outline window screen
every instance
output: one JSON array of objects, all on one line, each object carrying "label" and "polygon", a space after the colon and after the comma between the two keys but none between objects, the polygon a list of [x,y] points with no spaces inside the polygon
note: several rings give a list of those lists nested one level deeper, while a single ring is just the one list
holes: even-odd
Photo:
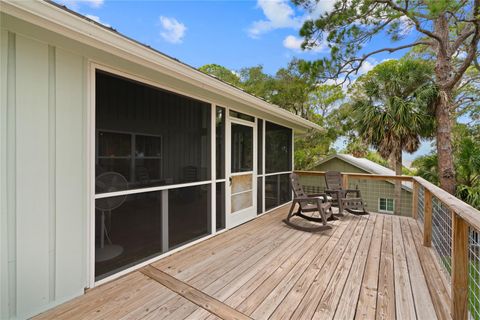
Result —
[{"label": "window screen", "polygon": [[268,122],[265,122],[265,169],[266,173],[283,172],[292,170],[292,130],[288,128]]},{"label": "window screen", "polygon": [[267,211],[271,209],[279,206],[291,200],[291,189],[289,181],[289,174],[281,174],[279,175],[273,175],[265,177],[265,210]]},{"label": "window screen", "polygon": [[[117,172],[126,178],[128,182],[127,188],[131,189],[210,180],[210,163],[211,105],[206,103],[97,70],[96,81],[96,175],[106,172]],[[97,193],[108,192],[103,189],[97,189]]]}]

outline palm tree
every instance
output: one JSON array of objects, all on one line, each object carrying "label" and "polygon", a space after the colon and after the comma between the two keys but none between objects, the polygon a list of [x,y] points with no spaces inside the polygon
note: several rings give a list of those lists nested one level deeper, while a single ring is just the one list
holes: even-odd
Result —
[{"label": "palm tree", "polygon": [[[389,60],[378,65],[365,75],[360,77],[354,85],[352,94],[355,123],[356,129],[360,137],[368,144],[374,148],[388,161],[398,176],[402,174],[402,151],[413,153],[418,149],[422,138],[431,136],[433,132],[433,118],[429,113],[429,108],[436,99],[436,90],[432,80],[432,69],[429,63],[417,60],[402,59],[400,60]],[[401,193],[401,181],[395,184],[395,213],[399,212]]]}]

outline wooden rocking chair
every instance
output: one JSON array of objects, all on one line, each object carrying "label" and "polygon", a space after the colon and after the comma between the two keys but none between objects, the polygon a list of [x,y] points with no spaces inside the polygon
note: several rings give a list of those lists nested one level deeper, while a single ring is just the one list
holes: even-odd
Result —
[{"label": "wooden rocking chair", "polygon": [[[333,218],[330,202],[327,201],[327,194],[312,194],[308,195],[304,192],[302,187],[299,182],[298,176],[293,172],[290,176],[290,181],[294,196],[287,218],[283,220],[288,226],[302,231],[315,232],[331,229],[331,227],[327,222],[328,218]],[[295,223],[291,220],[295,215],[310,222],[314,223],[311,227],[307,226],[303,226]],[[298,210],[294,213],[294,209],[297,203],[299,206]],[[322,225],[318,225],[319,222]]]},{"label": "wooden rocking chair", "polygon": [[[364,215],[369,214],[365,209],[364,203],[362,199],[360,190],[356,189],[343,189],[342,182],[342,177],[340,172],[336,171],[329,171],[325,173],[325,178],[326,188],[325,193],[332,197],[332,206],[339,208],[339,215],[343,215],[343,209],[350,213],[358,215]],[[348,197],[349,194],[354,194],[354,197]]]}]

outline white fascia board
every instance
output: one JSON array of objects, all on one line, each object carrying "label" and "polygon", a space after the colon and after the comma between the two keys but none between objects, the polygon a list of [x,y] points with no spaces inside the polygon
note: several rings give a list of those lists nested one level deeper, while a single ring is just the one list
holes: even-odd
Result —
[{"label": "white fascia board", "polygon": [[8,14],[46,29],[74,39],[82,43],[113,54],[128,60],[166,74],[173,75],[178,78],[193,85],[234,100],[280,118],[305,129],[323,130],[320,126],[243,91],[206,74],[150,48],[93,22],[82,16],[70,13],[66,10],[48,2],[39,0],[24,1],[0,0],[0,10]]}]

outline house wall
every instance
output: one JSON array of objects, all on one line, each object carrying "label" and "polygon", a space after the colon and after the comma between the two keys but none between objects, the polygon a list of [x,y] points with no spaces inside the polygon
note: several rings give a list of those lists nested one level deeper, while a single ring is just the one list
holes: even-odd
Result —
[{"label": "house wall", "polygon": [[[387,181],[349,178],[349,188],[354,189],[358,188],[360,190],[368,211],[378,212],[378,204],[379,198],[394,198],[394,184]],[[332,158],[332,159],[315,167],[312,171],[336,171],[354,173],[369,173],[338,158]],[[300,179],[301,183],[304,187],[306,192],[322,192],[325,188],[325,184],[324,177],[314,176],[301,176]],[[401,216],[411,216],[412,212],[412,192],[402,189],[400,209]]]},{"label": "house wall", "polygon": [[1,67],[3,79],[2,84],[2,117],[2,209],[1,258],[2,318],[14,317],[25,318],[49,306],[82,293],[86,282],[86,208],[87,202],[85,148],[86,119],[84,71],[86,60],[80,55],[2,28],[1,33],[2,52]]},{"label": "house wall", "polygon": [[1,77],[0,118],[0,286],[0,319],[14,318],[23,319],[37,314],[83,293],[90,283],[89,258],[91,192],[89,175],[94,174],[89,167],[90,160],[88,138],[91,124],[89,111],[88,82],[90,61],[144,78],[168,89],[182,92],[201,100],[232,108],[297,130],[296,125],[210,91],[183,81],[158,69],[153,70],[111,54],[80,43],[74,40],[0,12],[1,31],[0,62]]}]

